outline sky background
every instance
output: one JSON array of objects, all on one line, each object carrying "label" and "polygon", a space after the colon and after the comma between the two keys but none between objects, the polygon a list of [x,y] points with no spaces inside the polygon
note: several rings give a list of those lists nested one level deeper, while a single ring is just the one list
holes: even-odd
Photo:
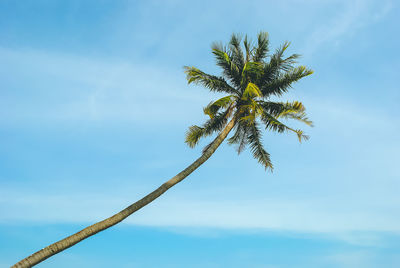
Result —
[{"label": "sky background", "polygon": [[182,66],[195,66],[209,73],[220,74],[210,51],[211,42],[217,41],[228,42],[232,32],[247,34],[254,39],[259,31],[269,31],[272,51],[286,40],[292,41],[287,53],[302,53],[300,62],[316,71],[313,75],[303,79],[281,100],[301,100],[316,127],[303,129],[312,139],[299,145],[296,135],[265,133],[264,141],[274,164],[274,173],[266,172],[247,150],[238,156],[232,147],[224,145],[199,169],[170,191],[117,226],[88,239],[42,263],[38,267],[289,267],[400,267],[400,174],[399,167],[400,133],[398,73],[400,68],[399,5],[395,0],[173,1],[27,1],[0,0],[0,267],[7,267],[45,246],[115,213],[154,189],[183,169],[200,155],[202,146],[192,150],[184,144],[184,135],[189,125],[202,123],[206,118],[201,108],[219,96],[200,87],[187,84]]}]

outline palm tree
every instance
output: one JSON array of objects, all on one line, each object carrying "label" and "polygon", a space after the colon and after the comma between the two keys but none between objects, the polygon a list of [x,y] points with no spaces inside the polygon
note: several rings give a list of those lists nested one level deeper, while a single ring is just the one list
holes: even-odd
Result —
[{"label": "palm tree", "polygon": [[215,57],[217,65],[222,68],[222,76],[216,76],[208,74],[194,67],[184,67],[188,82],[201,85],[212,91],[229,94],[208,104],[203,110],[209,118],[202,126],[190,126],[185,141],[191,148],[197,145],[200,139],[215,133],[219,133],[213,141],[204,148],[201,156],[185,169],[145,197],[129,206],[118,213],[104,220],[94,224],[41,250],[22,260],[11,267],[31,267],[87,238],[120,222],[130,215],[156,199],[170,188],[183,180],[209,158],[226,138],[233,128],[234,133],[228,140],[228,144],[236,144],[238,153],[242,152],[245,147],[249,146],[254,157],[267,169],[273,169],[269,153],[263,148],[260,125],[264,124],[266,130],[281,132],[295,132],[300,142],[308,137],[301,131],[287,126],[283,120],[292,119],[300,121],[308,125],[312,125],[305,112],[305,108],[301,102],[273,102],[270,97],[280,96],[289,90],[292,84],[302,78],[311,74],[311,70],[303,66],[295,66],[299,54],[294,54],[288,57],[283,56],[290,43],[286,42],[269,56],[269,40],[267,32],[260,32],[257,37],[257,41],[253,44],[246,36],[242,41],[239,35],[233,34],[227,46],[218,43],[212,44],[212,52]]}]

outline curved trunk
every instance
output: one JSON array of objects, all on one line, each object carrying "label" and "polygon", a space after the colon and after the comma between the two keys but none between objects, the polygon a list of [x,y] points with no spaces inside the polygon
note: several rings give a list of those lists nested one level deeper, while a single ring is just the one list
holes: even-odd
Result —
[{"label": "curved trunk", "polygon": [[215,151],[227,136],[235,124],[235,119],[232,119],[215,139],[207,150],[194,162],[181,172],[163,184],[158,188],[143,198],[124,209],[118,213],[102,221],[96,223],[72,235],[46,247],[22,260],[10,268],[31,267],[60,252],[99,232],[104,230],[120,222],[135,212],[153,201],[164,193],[170,188],[184,179],[203,163],[210,158],[210,157]]}]

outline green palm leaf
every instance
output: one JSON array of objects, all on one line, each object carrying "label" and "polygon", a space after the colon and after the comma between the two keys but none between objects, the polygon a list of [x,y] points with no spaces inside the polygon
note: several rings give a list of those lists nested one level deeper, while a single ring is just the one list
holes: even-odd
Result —
[{"label": "green palm leaf", "polygon": [[192,148],[196,146],[200,139],[205,135],[204,130],[205,129],[196,125],[192,125],[194,126],[190,126],[185,136],[185,141],[188,145],[188,146]]},{"label": "green palm leaf", "polygon": [[257,47],[254,54],[253,59],[254,62],[261,62],[266,56],[268,52],[269,48],[268,49],[269,44],[268,33],[264,32],[260,32],[258,35],[257,41]]},{"label": "green palm leaf", "polygon": [[232,104],[232,102],[235,98],[235,96],[234,95],[230,95],[221,98],[213,102],[210,102],[203,110],[203,112],[211,118],[213,118],[218,111],[222,108],[225,108]]},{"label": "green palm leaf", "polygon": [[262,92],[260,90],[257,85],[250,82],[247,86],[243,93],[242,98],[242,100],[246,100],[251,99],[262,96]]},{"label": "green palm leaf", "polygon": [[302,142],[302,140],[308,140],[310,136],[306,135],[305,135],[303,131],[298,129],[294,129],[279,121],[278,119],[267,113],[264,113],[261,117],[262,122],[266,125],[266,129],[269,130],[277,131],[278,133],[289,132],[294,132],[297,136],[299,140],[299,142]]},{"label": "green palm leaf", "polygon": [[238,154],[240,154],[245,148],[247,144],[247,138],[248,128],[248,124],[244,122],[240,121],[236,124],[234,134],[228,140],[228,144],[233,145],[233,144],[237,144],[238,145],[236,148]]},{"label": "green palm leaf", "polygon": [[194,67],[190,67],[186,66],[184,67],[187,78],[188,84],[193,83],[199,84],[207,88],[211,91],[229,93],[237,93],[237,91],[227,83],[225,79],[221,77],[219,77],[212,75],[207,74],[198,69]]},{"label": "green palm leaf", "polygon": [[260,164],[261,164],[267,169],[273,170],[273,166],[270,158],[270,154],[265,150],[262,144],[260,131],[256,122],[254,120],[253,124],[250,125],[249,129],[249,133],[247,137],[248,142],[252,152],[254,158],[256,158]]},{"label": "green palm leaf", "polygon": [[247,34],[244,39],[243,44],[245,48],[246,53],[246,57],[245,61],[246,63],[250,61],[253,57],[253,53],[255,49],[252,45],[250,39],[249,41]]},{"label": "green palm leaf", "polygon": [[240,86],[241,78],[241,68],[237,66],[235,62],[232,59],[226,52],[215,47],[214,47],[212,52],[215,56],[217,64],[217,65],[221,67],[223,71],[223,75],[228,79],[236,86]]},{"label": "green palm leaf", "polygon": [[313,126],[313,122],[310,120],[308,118],[305,111],[305,107],[302,103],[297,101],[284,103],[282,102],[271,102],[259,101],[258,103],[262,106],[263,110],[277,118],[293,119],[296,120],[300,121],[310,126]]},{"label": "green palm leaf", "polygon": [[217,114],[205,122],[202,127],[196,126],[196,125],[189,127],[189,128],[186,134],[185,142],[192,148],[196,146],[201,138],[206,137],[213,134],[214,133],[222,130],[226,124],[229,117],[232,109],[228,108],[225,111],[217,113]]},{"label": "green palm leaf", "polygon": [[236,65],[239,69],[240,71],[242,70],[245,63],[245,61],[243,53],[241,46],[241,39],[240,35],[236,34],[232,34],[231,39],[229,43],[229,51],[230,51],[232,56],[232,60]]},{"label": "green palm leaf", "polygon": [[261,87],[261,92],[266,96],[274,95],[279,96],[287,92],[294,82],[296,82],[302,78],[312,74],[313,72],[312,70],[308,69],[304,66],[299,66],[283,74],[281,74],[277,77],[271,81],[267,83]]}]

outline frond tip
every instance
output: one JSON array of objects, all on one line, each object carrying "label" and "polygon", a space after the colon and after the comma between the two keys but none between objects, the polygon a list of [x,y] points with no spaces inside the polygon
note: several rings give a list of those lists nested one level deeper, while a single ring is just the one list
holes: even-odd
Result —
[{"label": "frond tip", "polygon": [[198,143],[201,137],[204,136],[204,128],[198,127],[200,126],[192,125],[194,126],[190,126],[186,134],[185,141],[188,145],[189,147],[194,148]]},{"label": "frond tip", "polygon": [[250,132],[247,138],[254,158],[256,158],[260,164],[261,164],[267,169],[273,170],[273,166],[270,158],[270,154],[265,150],[262,144],[261,137],[261,133],[255,121],[250,128]]},{"label": "frond tip", "polygon": [[257,46],[253,59],[254,62],[259,62],[263,60],[267,55],[269,48],[268,49],[269,42],[268,33],[266,32],[260,32],[258,35]]}]

